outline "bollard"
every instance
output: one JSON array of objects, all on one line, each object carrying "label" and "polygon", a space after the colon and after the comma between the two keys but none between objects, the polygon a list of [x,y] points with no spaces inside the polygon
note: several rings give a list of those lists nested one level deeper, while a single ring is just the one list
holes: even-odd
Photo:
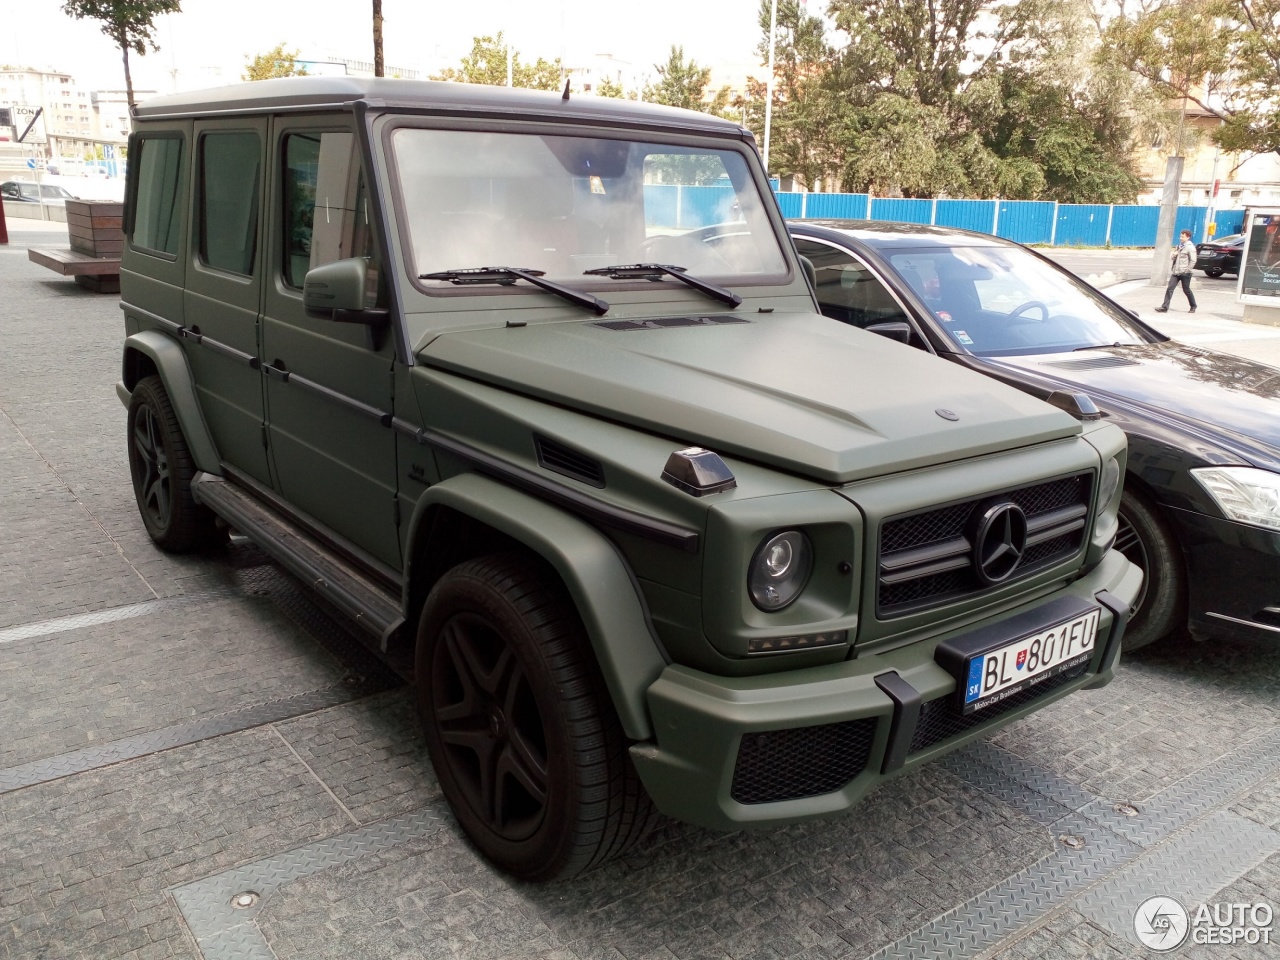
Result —
[{"label": "bollard", "polygon": [[8,244],[9,240],[8,237],[3,200],[0,200],[0,244]]}]

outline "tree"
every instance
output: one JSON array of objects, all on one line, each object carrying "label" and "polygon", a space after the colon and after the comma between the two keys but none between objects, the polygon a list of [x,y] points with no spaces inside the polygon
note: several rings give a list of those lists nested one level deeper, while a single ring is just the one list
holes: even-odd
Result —
[{"label": "tree", "polygon": [[66,0],[62,11],[76,19],[91,19],[101,21],[101,31],[112,39],[121,50],[125,75],[128,106],[134,106],[134,99],[129,60],[130,49],[141,56],[146,54],[148,46],[153,52],[159,49],[154,38],[154,21],[157,16],[180,12],[180,0]]},{"label": "tree", "polygon": [[1280,0],[1165,0],[1131,18],[1118,18],[1110,24],[1106,35],[1118,58],[1165,97],[1192,102],[1223,122],[1213,136],[1216,143],[1229,152],[1280,153]]},{"label": "tree", "polygon": [[[480,36],[474,38],[471,53],[463,58],[458,68],[446,68],[431,79],[499,86],[507,85],[508,47],[500,31],[496,37]],[[560,60],[550,61],[540,58],[532,65],[521,62],[518,52],[510,50],[512,82],[515,87],[545,90],[561,90],[563,73]]]},{"label": "tree", "polygon": [[619,99],[623,99],[627,97],[623,87],[619,81],[606,77],[597,84],[592,92],[598,96]]},{"label": "tree", "polygon": [[667,63],[653,65],[659,78],[656,84],[645,84],[643,95],[645,101],[671,106],[711,113],[721,113],[729,105],[729,87],[723,87],[708,100],[706,89],[710,82],[711,69],[698,66],[693,59],[685,61],[682,46],[672,45]]},{"label": "tree", "polygon": [[283,77],[308,75],[305,65],[299,64],[297,58],[300,51],[285,52],[284,44],[280,43],[274,48],[251,59],[246,56],[247,67],[241,78],[247,81],[253,81]]},{"label": "tree", "polygon": [[372,0],[374,60],[374,77],[383,77],[385,73],[383,54],[383,20],[381,0]]}]

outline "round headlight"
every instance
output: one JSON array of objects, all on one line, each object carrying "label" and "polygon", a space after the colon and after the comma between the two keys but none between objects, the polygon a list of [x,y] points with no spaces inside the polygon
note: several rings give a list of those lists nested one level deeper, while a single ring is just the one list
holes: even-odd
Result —
[{"label": "round headlight", "polygon": [[806,585],[812,566],[812,549],[807,537],[801,531],[786,531],[768,537],[761,543],[751,562],[748,578],[749,591],[754,604],[762,610],[771,612],[782,609],[795,600]]},{"label": "round headlight", "polygon": [[1121,478],[1121,471],[1117,458],[1109,458],[1104,466],[1101,477],[1098,505],[1100,510],[1104,510],[1110,502],[1115,493]]}]

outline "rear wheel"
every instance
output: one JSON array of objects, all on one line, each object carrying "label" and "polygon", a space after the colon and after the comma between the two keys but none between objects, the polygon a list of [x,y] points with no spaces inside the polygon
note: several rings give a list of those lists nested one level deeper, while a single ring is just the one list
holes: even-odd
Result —
[{"label": "rear wheel", "polygon": [[466,562],[447,573],[430,592],[419,623],[416,663],[417,700],[428,748],[444,793],[466,834],[488,859],[517,877],[534,881],[566,879],[625,850],[643,835],[653,818],[652,806],[632,766],[623,734],[578,617],[558,578],[534,558],[518,554],[501,554]]},{"label": "rear wheel", "polygon": [[1123,493],[1119,516],[1119,526],[1115,546],[1124,556],[1143,570],[1144,581],[1124,635],[1123,649],[1131,652],[1161,639],[1186,621],[1185,604],[1186,577],[1180,548],[1168,523],[1153,504],[1141,494],[1127,488]]},{"label": "rear wheel", "polygon": [[127,417],[127,444],[130,469],[136,500],[142,520],[152,540],[165,551],[187,552],[217,541],[219,534],[213,513],[195,502],[190,485],[196,469],[172,405],[159,376],[148,376],[139,381],[132,392]]},{"label": "rear wheel", "polygon": [[1207,277],[1214,278],[1221,277],[1224,273],[1223,268],[1206,268],[1204,271]]}]

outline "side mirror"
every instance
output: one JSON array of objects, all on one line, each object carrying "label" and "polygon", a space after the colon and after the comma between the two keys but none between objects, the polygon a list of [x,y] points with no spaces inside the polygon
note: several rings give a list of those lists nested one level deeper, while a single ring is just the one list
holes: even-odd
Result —
[{"label": "side mirror", "polygon": [[904,321],[887,321],[868,325],[865,330],[904,344],[909,344],[912,331],[910,324]]},{"label": "side mirror", "polygon": [[307,272],[303,285],[303,305],[308,316],[342,322],[380,326],[388,321],[389,315],[386,309],[367,308],[365,304],[375,300],[378,280],[377,268],[363,258],[350,258],[318,266]]}]

